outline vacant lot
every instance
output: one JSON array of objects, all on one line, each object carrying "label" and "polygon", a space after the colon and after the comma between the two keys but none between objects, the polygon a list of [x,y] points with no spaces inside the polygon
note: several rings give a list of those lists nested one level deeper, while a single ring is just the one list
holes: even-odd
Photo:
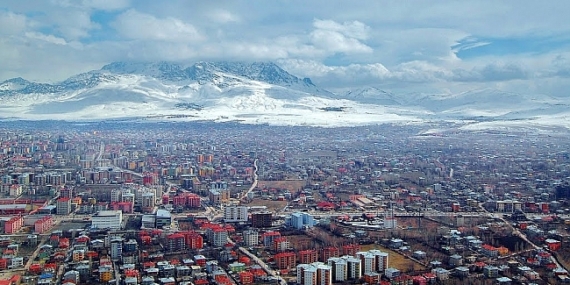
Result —
[{"label": "vacant lot", "polygon": [[361,247],[362,251],[368,251],[366,250],[376,249],[380,250],[389,254],[389,267],[397,268],[403,272],[417,272],[415,271],[425,270],[424,266],[396,252],[377,244],[372,244],[368,245],[362,245]]},{"label": "vacant lot", "polygon": [[264,189],[262,188],[272,189],[270,188],[281,189],[285,189],[294,194],[295,193],[300,190],[304,188],[306,184],[306,182],[302,180],[282,180],[280,181],[259,181],[258,183],[258,187]]},{"label": "vacant lot", "polygon": [[260,199],[257,198],[246,204],[248,206],[266,206],[268,211],[274,212],[275,213],[280,211],[284,209],[285,206],[287,206],[288,201],[275,201]]},{"label": "vacant lot", "polygon": [[285,237],[287,238],[287,239],[290,243],[291,247],[298,251],[301,250],[313,249],[317,247],[316,246],[317,241],[312,238],[305,235],[293,235]]}]

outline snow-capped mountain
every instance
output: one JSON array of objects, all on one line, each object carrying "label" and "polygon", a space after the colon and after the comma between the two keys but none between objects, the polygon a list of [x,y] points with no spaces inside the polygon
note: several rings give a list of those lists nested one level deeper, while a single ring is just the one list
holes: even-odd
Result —
[{"label": "snow-capped mountain", "polygon": [[374,87],[364,87],[337,94],[318,87],[310,79],[296,77],[273,63],[267,62],[248,63],[238,62],[199,62],[188,66],[166,62],[141,63],[125,62],[114,62],[96,70],[76,75],[61,82],[51,84],[30,82],[21,78],[14,78],[0,83],[0,118],[35,120],[107,120],[112,119],[240,121],[246,123],[264,123],[284,125],[347,126],[384,123],[388,122],[417,123],[442,120],[461,121],[473,128],[482,122],[487,124],[491,121],[524,124],[570,127],[569,104],[562,100],[541,95],[530,96],[489,89],[472,91],[456,94],[397,94]]}]

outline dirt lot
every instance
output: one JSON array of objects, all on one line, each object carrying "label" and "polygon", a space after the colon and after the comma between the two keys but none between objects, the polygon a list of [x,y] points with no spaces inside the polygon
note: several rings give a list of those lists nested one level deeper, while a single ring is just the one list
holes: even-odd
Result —
[{"label": "dirt lot", "polygon": [[282,180],[280,181],[259,181],[258,183],[258,187],[263,188],[268,188],[285,189],[294,194],[301,189],[305,188],[306,182],[302,180]]},{"label": "dirt lot", "polygon": [[290,243],[291,247],[295,249],[295,250],[299,250],[314,249],[316,246],[316,241],[312,238],[305,235],[293,235],[291,236],[287,236],[287,239]]},{"label": "dirt lot", "polygon": [[376,249],[380,250],[389,254],[388,263],[389,263],[389,267],[393,267],[399,269],[403,272],[414,272],[422,270],[425,270],[425,267],[402,255],[380,245],[374,244],[368,245],[362,245],[361,248],[362,251],[368,251],[366,250]]},{"label": "dirt lot", "polygon": [[266,206],[268,211],[274,212],[275,213],[280,211],[284,209],[285,206],[287,206],[288,201],[275,201],[260,199],[255,199],[245,205],[250,206]]}]

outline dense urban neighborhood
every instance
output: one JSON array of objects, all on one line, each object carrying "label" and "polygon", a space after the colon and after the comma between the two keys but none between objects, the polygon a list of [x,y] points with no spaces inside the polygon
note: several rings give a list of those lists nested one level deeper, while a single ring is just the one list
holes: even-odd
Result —
[{"label": "dense urban neighborhood", "polygon": [[169,124],[114,121],[88,123],[0,121],[0,284],[107,284],[120,285],[291,284],[314,285],[345,284],[570,284],[570,144],[566,130],[546,132],[535,130],[477,131],[453,130],[453,125],[384,125],[342,128],[286,127],[199,122]]}]

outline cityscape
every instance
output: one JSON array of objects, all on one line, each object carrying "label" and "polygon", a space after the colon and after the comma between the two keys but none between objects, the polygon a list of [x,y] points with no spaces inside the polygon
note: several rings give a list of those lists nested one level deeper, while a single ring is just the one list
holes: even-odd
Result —
[{"label": "cityscape", "polygon": [[334,129],[210,123],[153,124],[116,122],[79,124],[60,122],[3,122],[0,131],[2,165],[0,206],[3,254],[0,263],[2,282],[28,284],[421,284],[554,284],[568,282],[570,205],[570,157],[567,134],[545,135],[540,132],[425,132],[426,126],[385,125]]},{"label": "cityscape", "polygon": [[0,285],[557,285],[570,283],[570,1],[490,0],[453,1],[221,0],[28,0],[1,2],[0,11]]}]

